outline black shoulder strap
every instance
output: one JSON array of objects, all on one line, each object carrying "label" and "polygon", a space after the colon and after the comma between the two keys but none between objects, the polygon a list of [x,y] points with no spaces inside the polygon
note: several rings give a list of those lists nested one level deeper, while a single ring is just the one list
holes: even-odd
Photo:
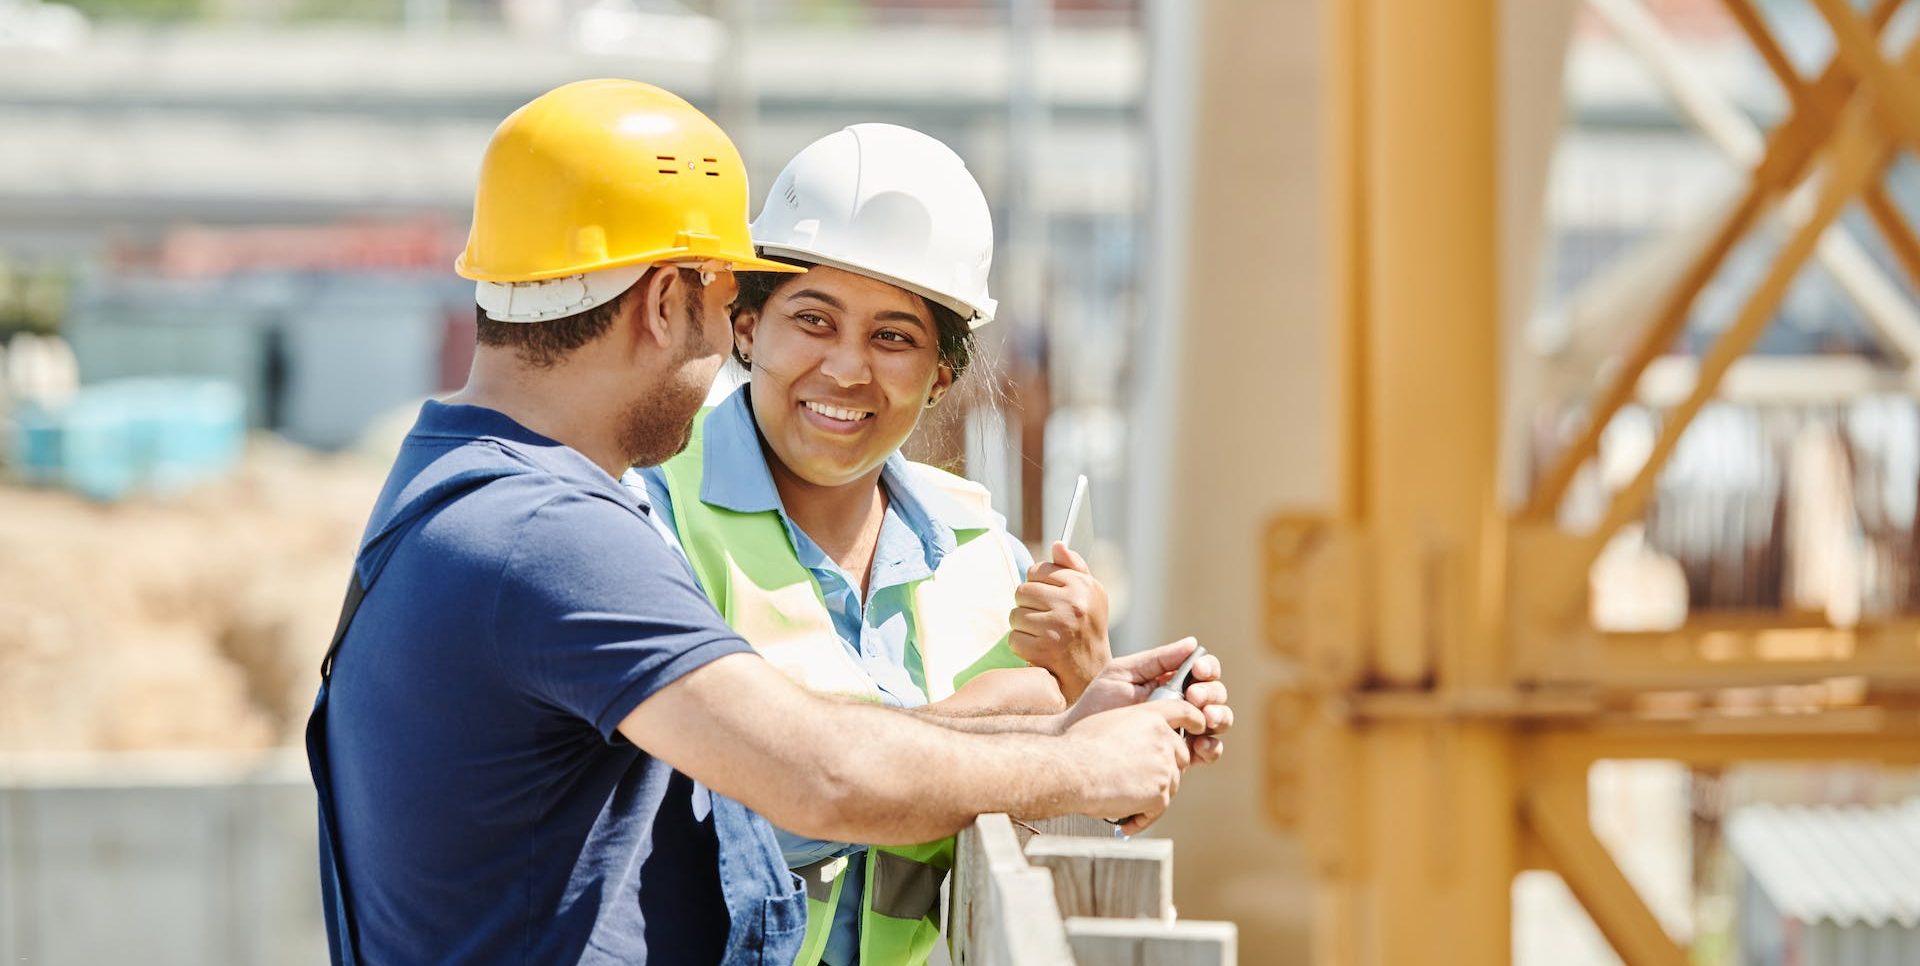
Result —
[{"label": "black shoulder strap", "polygon": [[354,617],[365,596],[366,589],[359,577],[356,566],[355,572],[350,575],[350,580],[331,641],[321,663],[320,671],[323,681],[330,678],[332,664],[342,644]]},{"label": "black shoulder strap", "polygon": [[319,847],[324,858],[322,890],[333,962],[342,966],[357,966],[357,935],[349,910],[331,788],[326,715],[332,662],[366,593],[356,567],[346,592],[336,630],[321,666],[321,683],[306,731],[306,743],[311,775],[315,786],[319,817]]}]

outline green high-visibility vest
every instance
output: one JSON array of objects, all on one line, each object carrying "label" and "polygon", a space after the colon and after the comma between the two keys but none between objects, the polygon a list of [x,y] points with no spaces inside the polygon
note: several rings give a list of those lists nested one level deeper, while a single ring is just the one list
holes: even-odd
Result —
[{"label": "green high-visibility vest", "polygon": [[[777,512],[741,512],[710,505],[700,499],[704,460],[704,427],[709,410],[701,413],[686,451],[661,466],[672,502],[676,530],[701,585],[725,620],[776,668],[813,690],[880,701],[880,690],[842,644],[814,575],[801,563]],[[977,674],[994,668],[1026,666],[1008,647],[1008,617],[1020,573],[1003,539],[990,527],[955,530],[956,544],[932,575],[910,587],[911,645],[920,658],[928,701],[942,700]],[[859,961],[870,966],[925,963],[939,937],[939,889],[952,865],[953,838],[907,847],[869,847],[856,868],[845,856],[797,870],[807,882],[809,922],[798,966],[815,966],[823,954],[848,872],[864,876]],[[935,487],[985,520],[992,519],[989,494],[982,486],[926,465],[908,463],[916,485]]]}]

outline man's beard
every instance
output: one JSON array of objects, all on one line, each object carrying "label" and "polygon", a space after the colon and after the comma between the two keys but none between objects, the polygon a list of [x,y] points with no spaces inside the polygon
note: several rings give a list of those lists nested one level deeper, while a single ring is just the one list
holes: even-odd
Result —
[{"label": "man's beard", "polygon": [[693,423],[706,399],[711,379],[704,384],[685,375],[692,361],[716,354],[704,338],[704,311],[695,292],[687,298],[687,326],[671,364],[665,370],[664,378],[630,406],[623,418],[622,445],[631,466],[656,466],[682,451],[690,441]]}]

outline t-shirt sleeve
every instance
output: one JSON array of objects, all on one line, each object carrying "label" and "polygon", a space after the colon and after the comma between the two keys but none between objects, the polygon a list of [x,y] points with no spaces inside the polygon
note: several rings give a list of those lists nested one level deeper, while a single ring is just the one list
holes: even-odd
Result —
[{"label": "t-shirt sleeve", "polygon": [[527,518],[503,567],[492,625],[496,657],[533,698],[592,724],[609,742],[615,739],[618,726],[634,708],[663,687],[721,656],[752,650],[720,618],[694,580],[691,571],[659,532],[629,509],[597,496],[569,493],[548,500]]}]

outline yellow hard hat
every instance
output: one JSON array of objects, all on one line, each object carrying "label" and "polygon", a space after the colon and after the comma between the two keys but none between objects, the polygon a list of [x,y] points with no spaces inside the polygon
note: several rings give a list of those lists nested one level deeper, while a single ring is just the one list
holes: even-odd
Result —
[{"label": "yellow hard hat", "polygon": [[482,162],[468,244],[454,266],[459,275],[483,283],[531,283],[659,262],[724,262],[733,270],[798,271],[793,266],[757,258],[748,231],[748,189],[744,165],[734,145],[713,121],[675,94],[632,80],[603,79],[574,82],[540,96],[511,114],[494,132]]}]

